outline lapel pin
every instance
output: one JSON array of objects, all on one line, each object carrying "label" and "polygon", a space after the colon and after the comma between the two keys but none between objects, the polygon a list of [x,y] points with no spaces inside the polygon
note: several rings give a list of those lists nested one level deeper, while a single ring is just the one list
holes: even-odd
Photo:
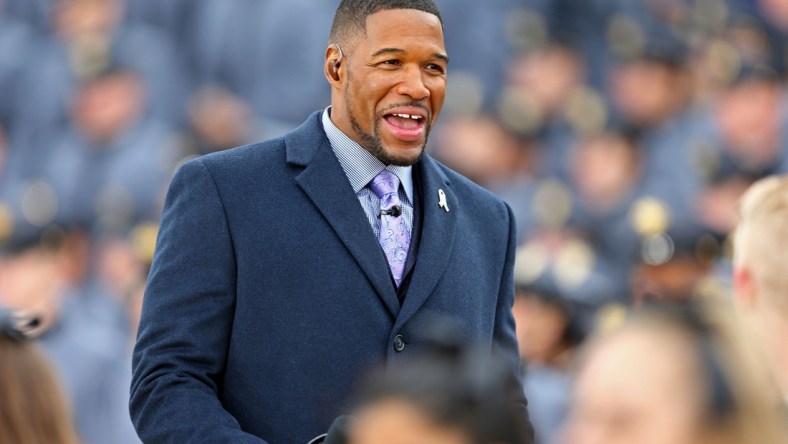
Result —
[{"label": "lapel pin", "polygon": [[439,199],[438,205],[442,208],[447,212],[449,212],[449,209],[447,201],[446,195],[443,189],[439,189],[438,191]]}]

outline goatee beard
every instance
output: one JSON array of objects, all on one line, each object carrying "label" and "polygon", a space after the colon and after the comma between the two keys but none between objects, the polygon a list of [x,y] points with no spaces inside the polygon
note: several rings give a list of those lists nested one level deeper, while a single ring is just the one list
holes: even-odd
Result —
[{"label": "goatee beard", "polygon": [[349,113],[350,119],[354,131],[361,140],[360,145],[383,163],[387,165],[404,166],[409,166],[413,165],[419,161],[423,155],[429,133],[428,130],[425,136],[425,143],[421,146],[418,157],[413,158],[404,158],[388,152],[383,145],[381,140],[377,135],[378,122],[383,118],[376,115],[375,124],[375,135],[364,131],[352,113]]},{"label": "goatee beard", "polygon": [[370,134],[363,129],[354,115],[351,110],[349,100],[346,95],[346,107],[353,130],[360,139],[360,145],[379,160],[386,165],[405,166],[411,166],[417,163],[423,156],[429,135],[430,120],[426,122],[425,138],[424,143],[421,147],[418,156],[414,158],[404,158],[393,154],[387,151],[378,135],[379,131],[379,124],[383,119],[383,115],[375,115],[374,133]]}]

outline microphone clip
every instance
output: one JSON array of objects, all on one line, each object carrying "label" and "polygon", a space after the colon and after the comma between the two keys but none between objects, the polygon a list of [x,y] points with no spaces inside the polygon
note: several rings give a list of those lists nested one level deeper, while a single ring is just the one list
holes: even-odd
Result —
[{"label": "microphone clip", "polygon": [[378,214],[378,218],[379,218],[384,215],[387,215],[395,217],[399,217],[402,213],[402,209],[400,205],[396,205],[387,210],[381,210],[379,216]]}]

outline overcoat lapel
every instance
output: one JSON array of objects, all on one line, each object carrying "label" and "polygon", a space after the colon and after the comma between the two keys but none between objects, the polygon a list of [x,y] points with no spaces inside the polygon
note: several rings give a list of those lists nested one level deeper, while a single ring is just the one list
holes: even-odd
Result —
[{"label": "overcoat lapel", "polygon": [[287,136],[286,143],[288,163],[305,167],[295,180],[318,209],[361,268],[394,318],[400,312],[400,305],[388,271],[389,267],[359,202],[319,122],[318,112],[296,131]]},{"label": "overcoat lapel", "polygon": [[[416,313],[429,297],[442,277],[450,259],[454,242],[457,220],[458,202],[448,179],[438,166],[435,161],[425,154],[422,158],[419,170],[422,178],[422,192],[421,203],[423,210],[422,232],[415,265],[409,288],[395,326],[395,330],[402,326]],[[449,211],[439,205],[441,189],[445,195]]]}]

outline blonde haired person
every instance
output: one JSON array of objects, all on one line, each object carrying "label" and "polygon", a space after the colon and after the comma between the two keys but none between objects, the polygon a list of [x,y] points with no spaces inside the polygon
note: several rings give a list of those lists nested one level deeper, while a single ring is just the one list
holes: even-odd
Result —
[{"label": "blonde haired person", "polygon": [[79,440],[70,416],[65,397],[54,372],[46,358],[36,345],[28,341],[24,333],[18,329],[17,322],[9,311],[0,308],[0,443],[41,444],[78,444]]},{"label": "blonde haired person", "polygon": [[785,340],[788,334],[788,176],[773,176],[757,182],[750,187],[742,198],[740,206],[740,222],[735,233],[735,253],[733,279],[738,310],[741,317],[759,341],[784,399],[788,399],[788,344]]},{"label": "blonde haired person", "polygon": [[756,444],[777,444],[786,442],[781,433],[773,391],[756,356],[750,353],[748,343],[736,328],[730,305],[721,299],[708,302],[650,306],[639,309],[622,327],[598,336],[591,342],[586,350],[574,389],[572,410],[566,426],[566,443],[577,444]]}]

